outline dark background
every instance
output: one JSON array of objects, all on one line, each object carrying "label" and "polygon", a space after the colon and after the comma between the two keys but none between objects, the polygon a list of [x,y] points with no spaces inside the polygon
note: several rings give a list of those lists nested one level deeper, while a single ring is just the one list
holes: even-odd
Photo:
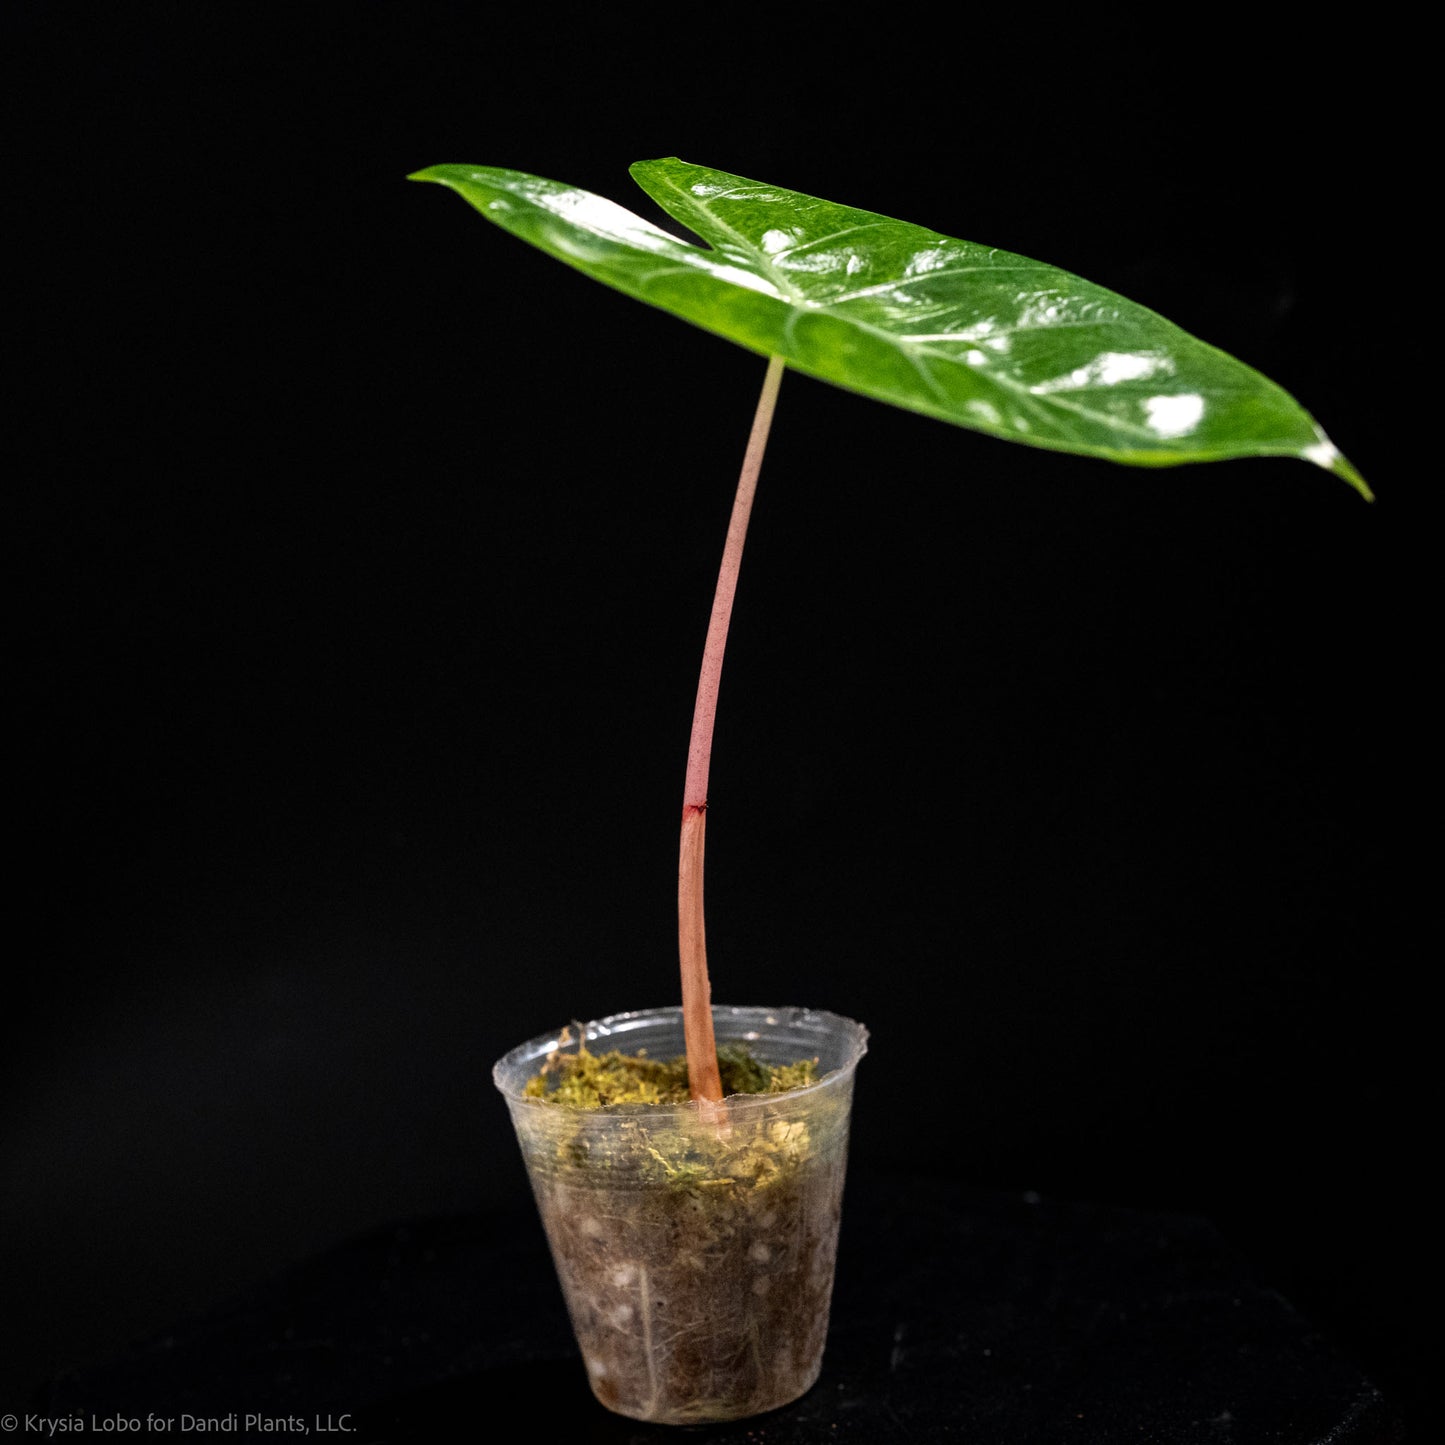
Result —
[{"label": "dark background", "polygon": [[508,1046],[561,1023],[675,997],[673,871],[688,720],[713,577],[763,360],[576,276],[406,173],[452,159],[533,170],[657,214],[625,174],[630,160],[671,154],[1052,261],[1153,306],[1291,389],[1377,488],[1374,507],[1316,468],[1270,459],[1151,472],[1005,445],[793,377],[786,378],[743,571],[714,757],[707,894],[717,999],[812,1004],[853,1014],[874,1032],[857,1099],[854,1168],[1204,1214],[1397,1401],[1425,1380],[1420,995],[1408,852],[1422,807],[1413,676],[1422,648],[1407,539],[1421,530],[1409,358],[1408,210],[1387,168],[1413,162],[1379,42],[1359,29],[1276,42],[1215,14],[1208,33],[970,14],[961,34],[925,15],[663,18],[481,15],[479,7],[352,6],[256,10],[7,8],[15,297],[12,508],[13,919],[3,1109],[3,1401],[57,1370],[95,1359],[378,1222],[510,1203],[526,1188],[489,1067]]}]

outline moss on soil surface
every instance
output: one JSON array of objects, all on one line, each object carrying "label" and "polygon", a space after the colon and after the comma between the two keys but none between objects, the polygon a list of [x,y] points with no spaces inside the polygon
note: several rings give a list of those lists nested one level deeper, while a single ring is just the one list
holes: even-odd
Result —
[{"label": "moss on soil surface", "polygon": [[[580,1040],[577,1052],[553,1051],[524,1089],[526,1096],[587,1110],[622,1103],[661,1104],[687,1103],[690,1097],[686,1059],[656,1060],[641,1052],[628,1056],[617,1050],[593,1055]],[[743,1043],[722,1043],[717,1050],[724,1095],[779,1093],[818,1081],[816,1058],[785,1065],[766,1065],[755,1058]],[[565,1032],[561,1043],[570,1042]]]}]

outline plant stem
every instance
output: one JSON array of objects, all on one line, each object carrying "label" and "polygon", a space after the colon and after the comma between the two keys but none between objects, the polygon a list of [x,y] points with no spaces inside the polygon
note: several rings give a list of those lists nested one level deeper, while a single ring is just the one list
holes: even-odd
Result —
[{"label": "plant stem", "polygon": [[703,864],[710,758],[722,664],[748,523],[784,367],[782,357],[770,358],[739,478],[712,607],[696,697],[685,784],[678,879],[679,945],[685,1042],[692,1099],[702,1102],[719,1102],[722,1096],[711,1010],[711,992],[707,966],[703,898]]}]

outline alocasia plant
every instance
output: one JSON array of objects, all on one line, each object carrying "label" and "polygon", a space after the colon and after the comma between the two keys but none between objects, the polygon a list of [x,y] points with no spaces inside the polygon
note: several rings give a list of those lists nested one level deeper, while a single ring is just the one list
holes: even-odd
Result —
[{"label": "alocasia plant", "polygon": [[703,931],[702,870],[708,764],[723,649],[751,503],[784,366],[873,398],[1008,440],[1149,467],[1251,456],[1295,456],[1335,473],[1370,498],[1364,479],[1292,396],[1258,372],[1134,302],[1052,266],[897,220],[670,158],[633,164],[631,176],[663,209],[708,244],[692,245],[596,194],[518,171],[461,165],[434,166],[411,177],[448,185],[494,223],[598,280],[770,358],[734,506],[700,677],[686,781],[679,876],[679,936],[689,1070],[694,1098],[720,1099]]}]

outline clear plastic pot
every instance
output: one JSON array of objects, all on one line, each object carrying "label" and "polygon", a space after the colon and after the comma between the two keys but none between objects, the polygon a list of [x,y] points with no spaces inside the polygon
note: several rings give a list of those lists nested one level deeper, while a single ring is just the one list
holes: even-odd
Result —
[{"label": "clear plastic pot", "polygon": [[[562,1031],[533,1039],[499,1060],[492,1074],[509,1107],[593,1392],[610,1411],[641,1420],[680,1424],[741,1418],[782,1406],[807,1392],[819,1375],[827,1329],[843,1191],[853,1073],[868,1044],[866,1028],[840,1015],[805,1009],[713,1006],[717,1040],[743,1042],[767,1065],[817,1058],[819,1082],[787,1093],[731,1096],[719,1111],[695,1105],[620,1105],[584,1111],[524,1096],[523,1087],[560,1043]],[[669,1059],[684,1053],[681,1010],[676,1007],[613,1015],[581,1027],[588,1048]]]}]

